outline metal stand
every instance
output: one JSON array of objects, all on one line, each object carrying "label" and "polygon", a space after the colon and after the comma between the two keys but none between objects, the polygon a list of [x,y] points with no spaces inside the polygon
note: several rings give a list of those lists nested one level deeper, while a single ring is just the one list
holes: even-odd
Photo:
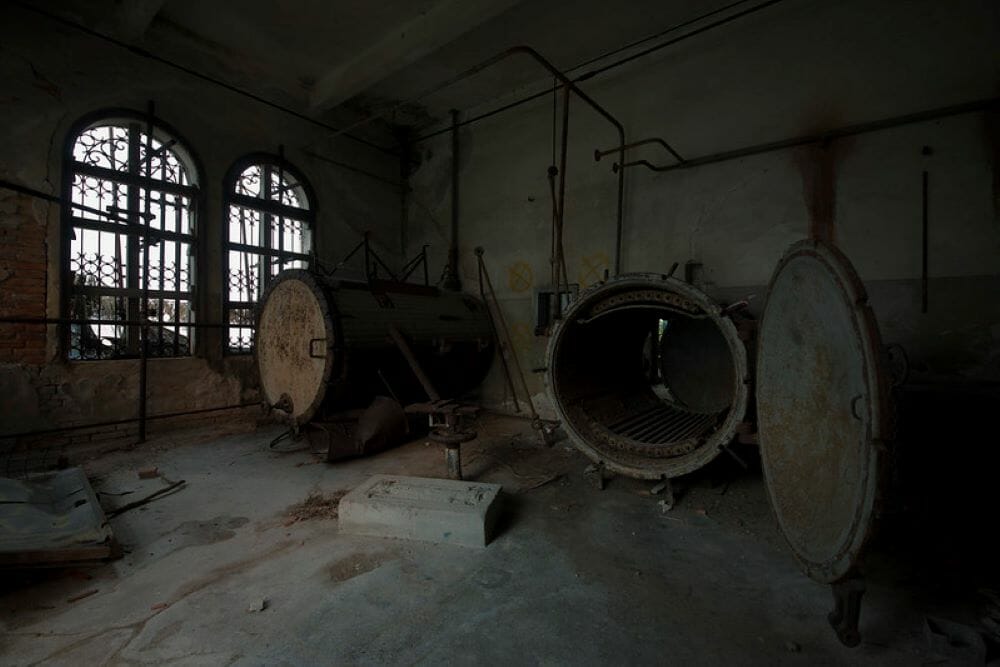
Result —
[{"label": "metal stand", "polygon": [[448,477],[451,479],[462,480],[461,453],[459,445],[448,445],[445,449],[445,458]]},{"label": "metal stand", "polygon": [[828,619],[841,643],[848,647],[856,647],[860,642],[859,622],[862,598],[866,590],[864,579],[859,576],[852,576],[831,584],[834,600],[834,609],[828,614]]},{"label": "metal stand", "polygon": [[477,437],[477,432],[467,426],[466,418],[475,416],[480,410],[479,406],[465,405],[445,399],[430,402],[409,405],[405,409],[407,413],[428,414],[433,422],[428,439],[444,445],[447,476],[452,479],[463,479],[460,448],[462,443],[469,442]]}]

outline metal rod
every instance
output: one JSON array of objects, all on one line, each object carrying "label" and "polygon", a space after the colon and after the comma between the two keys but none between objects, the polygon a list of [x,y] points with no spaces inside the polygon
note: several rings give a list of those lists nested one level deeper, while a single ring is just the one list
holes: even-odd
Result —
[{"label": "metal rod", "polygon": [[459,120],[459,111],[452,109],[451,114],[452,122],[451,147],[451,226],[445,279],[442,284],[445,289],[460,290],[461,286],[458,274],[459,248],[458,244],[459,232],[459,211],[460,141],[458,124]]},{"label": "metal rod", "polygon": [[[139,236],[137,241],[142,244],[143,259],[141,279],[142,283],[139,314],[143,324],[139,329],[139,343],[140,347],[138,389],[138,409],[139,413],[138,442],[142,443],[146,442],[148,363],[148,305],[149,283],[151,273],[149,266],[149,240],[143,236]],[[155,107],[153,101],[149,101],[147,110],[146,137],[146,146],[147,156],[152,150],[153,120],[155,116]],[[143,211],[148,214],[150,209],[151,188],[147,187],[145,190]],[[161,325],[159,339],[162,347],[163,335],[163,330]],[[147,166],[147,175],[151,176],[151,160]],[[150,228],[150,219],[146,219],[146,226]],[[162,277],[159,283],[162,290]]]},{"label": "metal rod", "polygon": [[650,418],[630,426],[623,432],[631,438],[638,434],[645,432],[650,427],[658,428],[671,419],[671,413],[661,410],[659,410]]},{"label": "metal rod", "polygon": [[[393,110],[416,102],[495,65],[515,55],[525,55],[532,59],[548,72],[570,91],[574,93],[586,104],[613,126],[618,137],[618,144],[623,146],[626,142],[624,126],[620,121],[581,89],[567,76],[555,67],[550,62],[534,49],[528,46],[522,45],[512,47],[465,70],[405,101],[392,104],[375,113],[344,128],[341,133],[345,132],[383,117]],[[618,194],[616,228],[616,274],[620,273],[621,263],[621,242],[623,223],[624,174],[618,174]],[[624,162],[624,149],[620,153],[619,161]],[[771,0],[771,4],[781,0]]]},{"label": "metal rod", "polygon": [[[764,9],[780,2],[782,0],[772,0],[714,22],[694,31],[686,33],[678,37],[658,45],[654,50],[668,47]],[[486,119],[548,95],[550,91],[547,89],[462,121],[462,125],[467,125]],[[660,37],[676,30],[684,28],[743,3],[737,2],[712,11],[669,28],[656,35],[626,46],[626,50],[646,41]],[[589,79],[634,60],[634,57],[613,62],[599,68],[574,77],[572,81],[577,82]],[[623,49],[619,49],[572,67],[569,71],[575,70],[619,52]],[[415,138],[414,143],[426,140],[450,131],[446,128]],[[642,57],[654,52],[647,50],[637,57]]]},{"label": "metal rod", "polygon": [[[0,439],[11,439],[49,435],[63,432],[122,425],[137,422],[138,418],[129,418],[127,419],[77,425],[35,431],[31,431],[9,434],[0,434]],[[251,407],[260,406],[260,402],[250,402],[233,405],[198,409],[186,411],[147,416],[147,421],[180,417],[198,414]]]},{"label": "metal rod", "polygon": [[600,161],[602,157],[615,153],[649,144],[656,144],[661,146],[667,151],[681,164],[685,161],[674,148],[667,143],[664,139],[657,137],[653,137],[605,150],[594,149],[595,161]]},{"label": "metal rod", "polygon": [[[552,164],[547,171],[547,178],[549,186],[551,204],[550,241],[550,255],[549,259],[550,269],[550,282],[554,290],[558,280],[558,269],[556,261],[557,245],[557,220],[559,216],[558,201],[555,178],[559,169],[555,165],[555,159]],[[559,295],[554,291],[553,298]],[[550,316],[552,304],[550,303]]]},{"label": "metal rod", "polygon": [[555,256],[554,260],[555,278],[554,286],[555,290],[554,319],[559,321],[562,317],[562,275],[564,263],[563,248],[563,239],[566,179],[568,156],[569,111],[571,98],[569,87],[563,87],[562,121],[560,147],[559,183],[557,196],[556,213],[554,220],[555,228]]},{"label": "metal rod", "polygon": [[421,367],[408,342],[398,328],[394,325],[389,325],[389,331],[390,335],[402,354],[430,400],[436,402],[442,398],[429,378]]},{"label": "metal rod", "polygon": [[41,199],[62,206],[66,206],[99,215],[109,220],[113,220],[122,223],[128,224],[129,220],[92,207],[67,201],[60,197],[48,194],[36,189],[9,181],[0,178],[0,187],[29,196]]},{"label": "metal rod", "polygon": [[[510,343],[509,332],[502,309],[496,297],[483,257],[485,249],[478,247],[476,251],[487,289],[491,295],[496,312],[498,323],[498,334],[501,330],[506,342],[505,348],[510,354],[517,372],[520,384],[533,421],[539,419],[533,403],[517,353]],[[487,301],[487,308],[491,307]]]},{"label": "metal rod", "polygon": [[816,143],[830,142],[838,139],[946,117],[987,110],[1000,104],[1000,97],[993,97],[956,105],[938,108],[839,128],[825,132],[766,143],[689,159],[682,163],[667,165],[655,165],[645,160],[624,162],[620,159],[614,166],[614,170],[621,171],[620,167],[644,166],[653,171],[664,172],[690,168]]},{"label": "metal rod", "polygon": [[[620,170],[617,174],[618,179],[617,188],[617,202],[616,221],[615,244],[615,276],[621,275],[623,269],[622,248],[623,247],[624,201],[625,177],[624,170]],[[623,148],[619,150],[619,162],[624,162],[625,156],[625,150]],[[623,135],[621,145],[625,144]]]},{"label": "metal rod", "polygon": [[445,447],[446,469],[449,478],[455,480],[462,480],[463,476],[461,458],[461,451],[459,445],[450,445]]},{"label": "metal rod", "polygon": [[505,343],[501,337],[491,308],[484,287],[484,277],[485,269],[482,259],[482,255],[481,248],[476,248],[477,257],[479,294],[486,307],[487,315],[495,338],[500,349],[500,358],[507,386],[511,394],[515,409],[518,413],[521,411],[508,362]]},{"label": "metal rod", "polygon": [[929,216],[928,205],[929,175],[926,169],[922,173],[922,274],[921,278],[922,294],[922,299],[921,312],[925,314],[928,312],[929,290],[929,251]]},{"label": "metal rod", "polygon": [[[121,320],[113,319],[62,318],[15,316],[0,316],[0,324],[58,325],[113,325],[127,327],[139,327],[143,325],[143,321],[139,319],[134,320],[128,319]],[[224,328],[231,325],[227,323],[187,322],[182,326],[194,328]]]},{"label": "metal rod", "polygon": [[390,155],[396,155],[395,151],[348,133],[324,122],[311,117],[280,104],[273,102],[253,93],[157,55],[138,47],[54,14],[39,7],[19,0],[15,0],[12,4],[43,17],[119,47],[141,57],[149,59],[244,97],[308,123],[333,132],[335,137],[343,135],[352,140]]},{"label": "metal rod", "polygon": [[623,418],[609,425],[609,429],[614,430],[618,430],[631,427],[631,426],[644,418],[654,414],[661,410],[663,406],[652,406],[654,407],[647,408],[636,413]]},{"label": "metal rod", "polygon": [[388,178],[383,177],[368,171],[351,165],[322,155],[308,149],[300,149],[303,154],[319,161],[327,163],[364,176],[397,189],[405,189],[405,185],[401,182],[394,181]]}]

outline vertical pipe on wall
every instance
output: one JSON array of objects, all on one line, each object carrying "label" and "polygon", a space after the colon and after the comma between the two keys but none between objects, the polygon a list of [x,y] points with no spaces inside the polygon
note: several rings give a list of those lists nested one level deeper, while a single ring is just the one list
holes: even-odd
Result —
[{"label": "vertical pipe on wall", "polygon": [[559,176],[559,185],[557,197],[557,209],[555,221],[554,276],[554,319],[562,319],[562,281],[565,271],[563,248],[563,232],[566,175],[567,163],[569,110],[571,95],[570,86],[563,86],[563,100]]},{"label": "vertical pipe on wall", "polygon": [[[615,264],[614,271],[616,276],[621,274],[622,270],[623,215],[624,188],[625,186],[625,168],[620,168],[617,172],[618,181],[617,186],[616,236],[615,245]],[[622,134],[622,139],[619,150],[618,156],[619,164],[624,164],[625,154],[625,147],[624,134]]]},{"label": "vertical pipe on wall", "polygon": [[[139,312],[143,324],[139,329],[139,350],[140,356],[138,402],[139,417],[138,432],[138,442],[143,443],[146,439],[148,364],[148,296],[150,272],[149,267],[149,235],[151,223],[150,212],[151,188],[148,182],[145,191],[143,214],[146,216],[146,234],[142,234],[140,229],[136,229],[135,237],[142,246],[142,265],[139,277],[142,281]],[[151,170],[153,151],[153,127],[155,108],[153,101],[149,101],[146,126],[146,151],[145,160],[147,176],[151,176]],[[137,212],[134,216],[135,225],[140,223]],[[140,166],[137,174],[140,178],[143,172]],[[163,327],[159,328],[162,345]],[[162,288],[162,272],[161,275],[161,290]]]},{"label": "vertical pipe on wall", "polygon": [[452,164],[451,169],[451,229],[446,274],[442,286],[447,289],[460,290],[461,286],[458,274],[459,268],[459,249],[458,245],[459,225],[459,171],[460,165],[459,156],[460,152],[459,133],[459,111],[452,109],[451,114],[452,119],[451,138]]},{"label": "vertical pipe on wall", "polygon": [[928,204],[928,191],[929,179],[928,170],[922,171],[922,259],[921,294],[922,295],[921,312],[928,313],[929,287],[928,257],[929,233]]},{"label": "vertical pipe on wall", "polygon": [[408,128],[400,127],[396,131],[399,148],[400,220],[400,256],[405,258],[407,254],[409,217],[408,213],[409,191],[409,179],[412,162],[412,153],[413,147],[411,134]]}]

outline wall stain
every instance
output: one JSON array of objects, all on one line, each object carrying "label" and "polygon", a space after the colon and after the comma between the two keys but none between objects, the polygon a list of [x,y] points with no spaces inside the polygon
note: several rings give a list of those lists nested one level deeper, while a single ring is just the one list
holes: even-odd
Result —
[{"label": "wall stain", "polygon": [[584,256],[581,260],[581,267],[578,280],[581,287],[584,288],[599,282],[604,279],[605,271],[610,267],[610,259],[607,253],[602,251],[590,255]]},{"label": "wall stain", "polygon": [[528,291],[533,285],[533,271],[531,266],[526,262],[522,261],[518,261],[509,266],[507,270],[508,285],[511,290],[516,293],[520,293]]},{"label": "wall stain", "polygon": [[[802,191],[809,217],[809,238],[835,243],[836,197],[837,173],[854,142],[851,138],[841,138],[836,140],[806,145],[794,150],[793,159],[802,181]],[[805,134],[818,133],[829,127],[835,127],[839,124],[836,118],[826,118],[823,122],[808,130]]]}]

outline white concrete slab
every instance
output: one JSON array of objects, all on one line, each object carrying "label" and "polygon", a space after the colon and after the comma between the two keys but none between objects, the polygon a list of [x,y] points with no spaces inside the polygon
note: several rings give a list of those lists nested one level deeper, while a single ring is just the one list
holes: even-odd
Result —
[{"label": "white concrete slab", "polygon": [[484,548],[490,540],[497,513],[497,498],[502,486],[494,484],[442,479],[383,475],[375,475],[343,497],[339,506],[340,531],[363,535],[401,538]]}]

